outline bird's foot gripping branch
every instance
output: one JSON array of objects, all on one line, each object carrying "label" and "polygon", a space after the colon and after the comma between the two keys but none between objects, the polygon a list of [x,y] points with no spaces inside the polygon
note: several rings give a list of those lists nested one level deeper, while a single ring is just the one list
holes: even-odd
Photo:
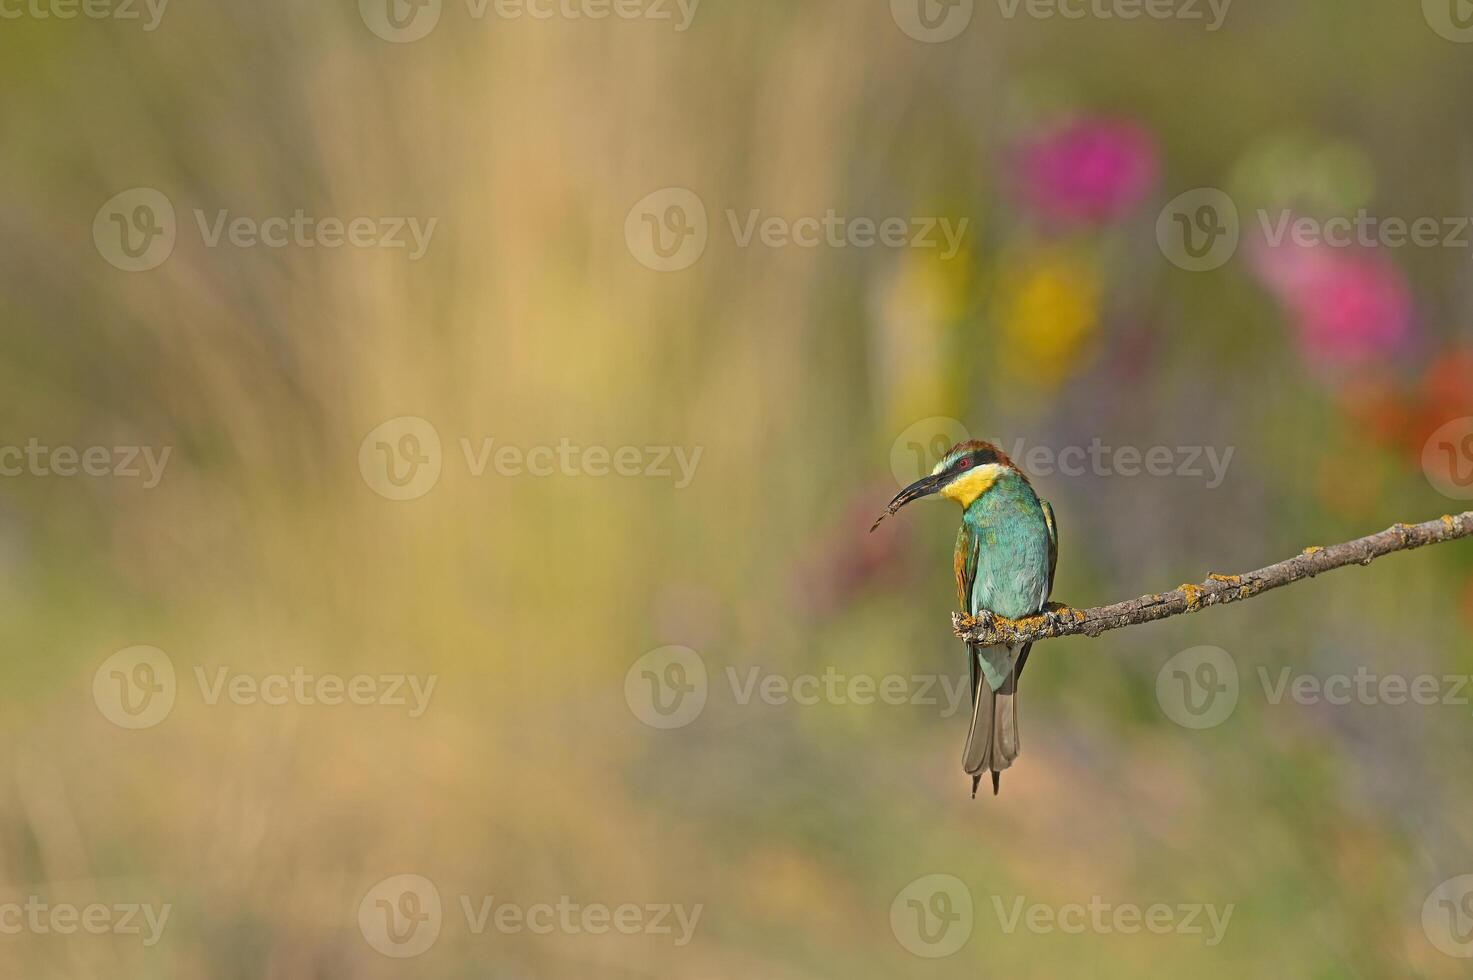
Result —
[{"label": "bird's foot gripping branch", "polygon": [[1416,525],[1400,524],[1374,535],[1328,547],[1309,547],[1297,556],[1256,571],[1238,575],[1211,574],[1202,583],[1181,585],[1175,590],[1090,609],[1079,609],[1051,603],[1042,614],[1014,621],[985,612],[975,617],[953,613],[953,628],[958,637],[970,643],[986,646],[1010,646],[1059,637],[1082,635],[1093,637],[1109,631],[1250,598],[1267,591],[1352,564],[1367,565],[1384,555],[1473,536],[1473,511]]}]

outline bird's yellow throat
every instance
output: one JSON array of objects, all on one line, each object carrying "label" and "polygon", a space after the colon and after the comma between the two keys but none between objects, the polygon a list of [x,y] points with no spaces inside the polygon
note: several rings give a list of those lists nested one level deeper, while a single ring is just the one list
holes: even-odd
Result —
[{"label": "bird's yellow throat", "polygon": [[992,487],[1003,472],[1003,467],[998,465],[988,465],[974,469],[943,487],[940,491],[941,496],[956,502],[964,509],[968,508],[975,500]]}]

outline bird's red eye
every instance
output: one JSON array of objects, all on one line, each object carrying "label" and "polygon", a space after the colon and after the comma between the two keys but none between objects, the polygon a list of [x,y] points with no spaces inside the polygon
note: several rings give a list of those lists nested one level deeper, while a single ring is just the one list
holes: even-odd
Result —
[{"label": "bird's red eye", "polygon": [[959,462],[958,467],[959,470],[967,470],[971,468],[973,464],[972,458],[964,458]]}]

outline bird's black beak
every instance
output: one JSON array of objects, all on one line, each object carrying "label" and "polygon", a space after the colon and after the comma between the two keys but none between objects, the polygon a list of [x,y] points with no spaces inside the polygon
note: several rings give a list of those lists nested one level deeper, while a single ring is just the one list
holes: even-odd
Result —
[{"label": "bird's black beak", "polygon": [[907,504],[917,499],[939,492],[947,481],[948,475],[942,474],[925,477],[902,490],[890,503],[871,528],[872,533],[886,517],[891,516]]}]

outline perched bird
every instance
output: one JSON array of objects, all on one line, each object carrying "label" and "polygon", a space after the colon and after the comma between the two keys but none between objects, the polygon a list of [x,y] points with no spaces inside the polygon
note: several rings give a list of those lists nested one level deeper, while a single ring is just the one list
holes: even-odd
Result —
[{"label": "perched bird", "polygon": [[[1025,474],[997,447],[979,440],[960,443],[944,456],[930,475],[905,488],[894,498],[872,528],[910,502],[934,493],[958,503],[964,511],[955,550],[954,563],[960,605],[971,617],[986,611],[1012,620],[1043,613],[1050,597],[1057,559],[1057,531],[1052,506],[1038,497]],[[1019,756],[1017,685],[1032,644],[1009,647],[984,647],[968,644],[974,711],[963,759],[966,772],[973,776],[973,797],[984,773],[991,772],[995,796],[1000,789],[1000,775]]]}]

